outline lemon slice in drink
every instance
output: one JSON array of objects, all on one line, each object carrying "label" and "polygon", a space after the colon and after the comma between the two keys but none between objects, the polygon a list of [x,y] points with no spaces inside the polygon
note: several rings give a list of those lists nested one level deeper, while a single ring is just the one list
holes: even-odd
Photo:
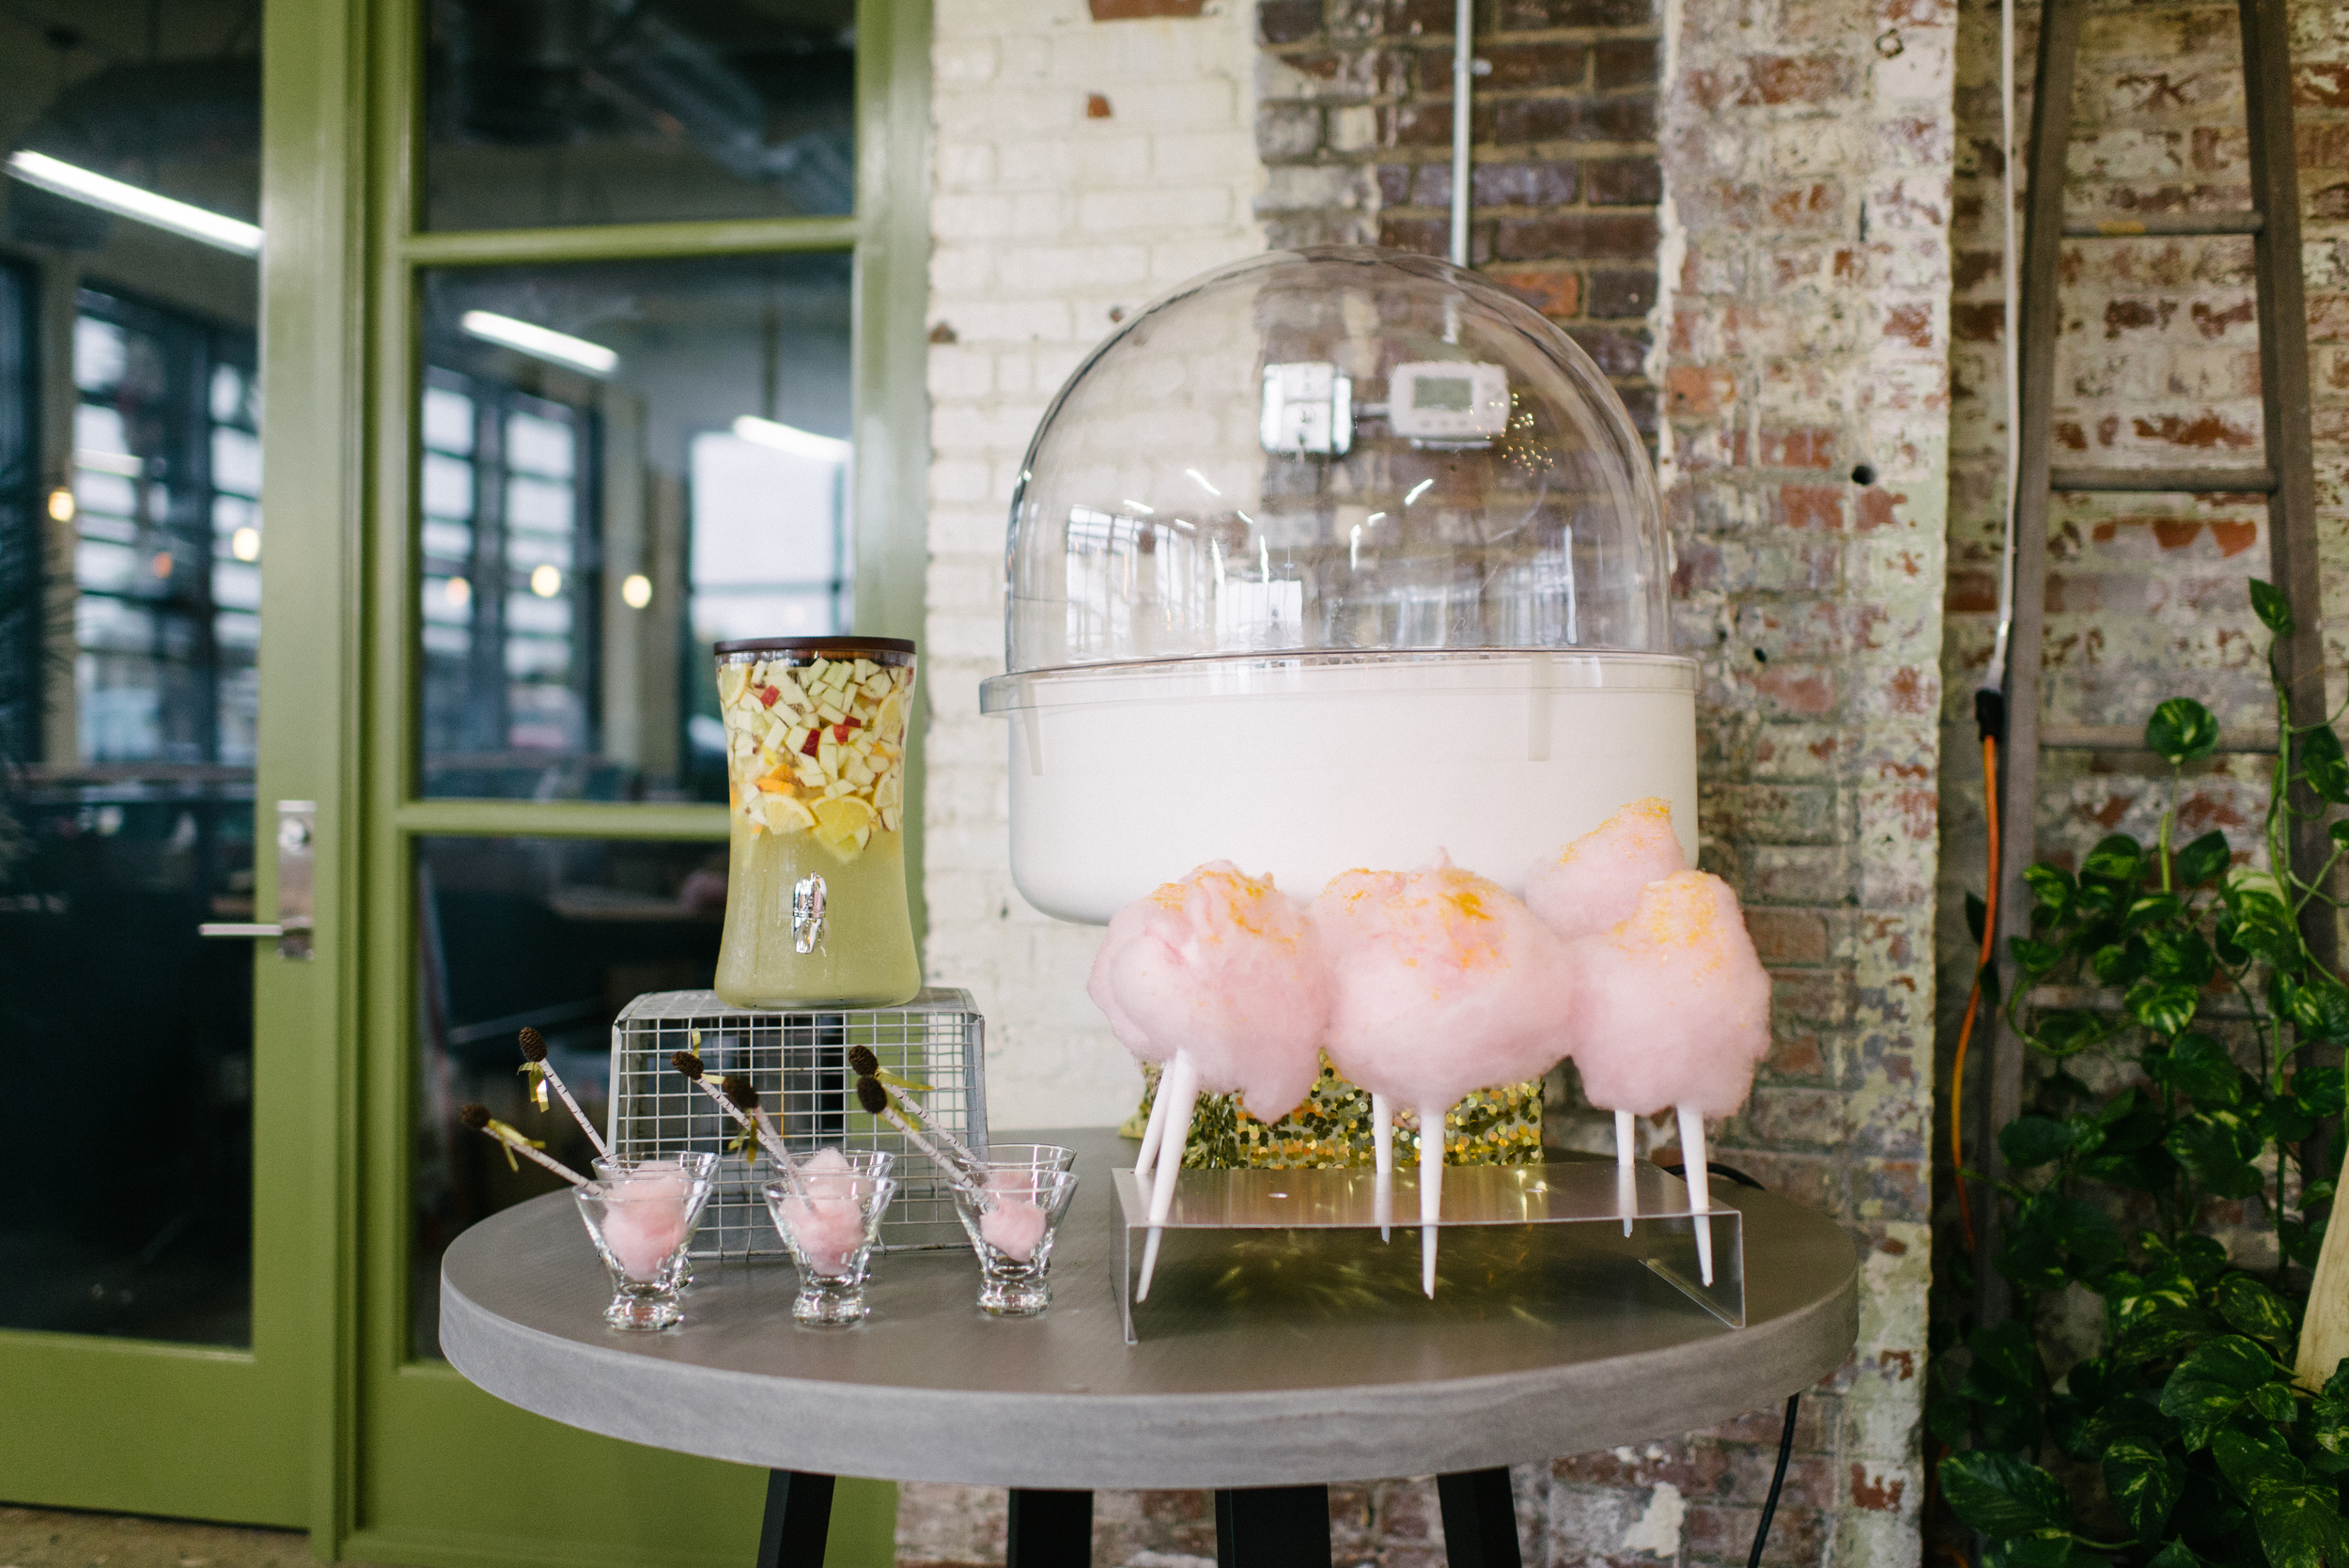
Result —
[{"label": "lemon slice in drink", "polygon": [[856,844],[861,831],[869,830],[878,823],[878,814],[868,801],[854,796],[838,796],[817,802],[812,809],[818,833],[836,847],[845,848]]}]

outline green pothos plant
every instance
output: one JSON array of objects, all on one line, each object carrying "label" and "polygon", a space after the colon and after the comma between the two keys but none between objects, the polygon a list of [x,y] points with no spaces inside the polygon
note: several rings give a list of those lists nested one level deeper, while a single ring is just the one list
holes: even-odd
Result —
[{"label": "green pothos plant", "polygon": [[[2197,1563],[2348,1568],[2349,1363],[2295,1376],[2310,1286],[2341,1145],[2310,1163],[2302,1151],[2344,1105],[2341,1069],[2311,1063],[2312,1048],[2349,1041],[2349,988],[2309,952],[2299,917],[2328,895],[2290,870],[2291,786],[2303,780],[2324,802],[2349,803],[2349,759],[2328,721],[2295,715],[2275,667],[2276,643],[2293,628],[2282,595],[2255,581],[2252,605],[2266,629],[2279,738],[2263,831],[2263,856],[2245,858],[2220,831],[2175,842],[2180,781],[2217,748],[2219,725],[2199,702],[2164,701],[2146,724],[2146,745],[2170,765],[2170,797],[2154,844],[2115,833],[2097,844],[2074,873],[2044,862],[2030,868],[2030,934],[2010,942],[2018,978],[2003,1006],[2040,1063],[2024,1112],[1999,1129],[2004,1248],[1991,1262],[2015,1290],[2016,1316],[1965,1336],[1966,1357],[1939,1357],[1928,1422],[1946,1453],[1937,1483],[1953,1513],[1988,1541],[1988,1562],[2016,1568],[2188,1568]],[[2238,1239],[2251,1221],[2274,1232],[2273,1256]],[[2349,846],[2349,823],[2333,824],[2333,859]],[[2076,1285],[2100,1299],[2100,1313],[2081,1314]],[[2212,1232],[2235,1228],[2239,1258]]]}]

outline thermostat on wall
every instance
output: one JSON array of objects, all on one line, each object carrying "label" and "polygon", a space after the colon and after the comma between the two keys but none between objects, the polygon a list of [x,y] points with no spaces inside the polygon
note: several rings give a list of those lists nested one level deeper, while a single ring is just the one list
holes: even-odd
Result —
[{"label": "thermostat on wall", "polygon": [[1500,365],[1458,362],[1415,362],[1396,365],[1390,374],[1389,423],[1395,435],[1416,442],[1483,442],[1499,435],[1505,427],[1510,408],[1506,374]]}]

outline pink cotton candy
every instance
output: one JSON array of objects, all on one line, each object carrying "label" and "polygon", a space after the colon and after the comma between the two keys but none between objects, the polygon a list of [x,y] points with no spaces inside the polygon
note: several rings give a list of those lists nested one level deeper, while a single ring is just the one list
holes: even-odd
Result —
[{"label": "pink cotton candy", "polygon": [[786,1197],[779,1206],[781,1219],[810,1269],[823,1276],[848,1273],[852,1257],[866,1242],[864,1205],[856,1189],[856,1176],[839,1149],[827,1146],[794,1168],[803,1197]]},{"label": "pink cotton candy", "polygon": [[1047,1214],[1033,1199],[1037,1180],[1029,1172],[1018,1171],[998,1171],[990,1172],[985,1186],[996,1198],[994,1206],[981,1215],[980,1233],[985,1242],[1019,1263],[1029,1263],[1047,1228]]},{"label": "pink cotton candy", "polygon": [[621,1176],[607,1183],[602,1234],[606,1245],[630,1279],[640,1281],[653,1281],[685,1238],[690,1183],[673,1165],[670,1169]]},{"label": "pink cotton candy", "polygon": [[1643,1114],[1687,1106],[1716,1118],[1733,1114],[1749,1096],[1754,1070],[1769,1046],[1770,983],[1755,953],[1734,893],[1719,878],[1702,872],[1684,871],[1643,888],[1632,915],[1604,934],[1571,944],[1577,973],[1571,1040],[1586,1097],[1599,1109]]},{"label": "pink cotton candy", "polygon": [[1181,1053],[1193,1063],[1204,1090],[1240,1093],[1251,1114],[1265,1123],[1278,1120],[1302,1101],[1318,1074],[1318,1047],[1330,1010],[1330,987],[1315,933],[1298,906],[1265,878],[1249,877],[1228,862],[1214,862],[1128,906],[1113,916],[1092,970],[1087,990],[1122,1043],[1143,1059],[1164,1062]]},{"label": "pink cotton candy", "polygon": [[1626,804],[1597,828],[1568,844],[1556,856],[1537,862],[1527,873],[1525,904],[1562,937],[1571,940],[1605,933],[1633,914],[1644,885],[1681,873],[1688,866],[1672,827],[1670,802],[1652,797]]},{"label": "pink cotton candy", "polygon": [[1496,882],[1452,865],[1440,853],[1433,867],[1408,873],[1349,871],[1331,880],[1313,908],[1330,958],[1334,999],[1325,1048],[1341,1075],[1361,1087],[1412,1108],[1447,1108],[1473,1090],[1540,1077],[1563,1055],[1571,970],[1561,939]]}]

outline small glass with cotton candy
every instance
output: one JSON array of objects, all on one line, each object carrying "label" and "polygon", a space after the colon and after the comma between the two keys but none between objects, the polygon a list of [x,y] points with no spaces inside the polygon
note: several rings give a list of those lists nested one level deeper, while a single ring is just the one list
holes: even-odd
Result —
[{"label": "small glass with cotton candy", "polygon": [[879,1226],[898,1188],[892,1174],[895,1157],[879,1151],[848,1151],[831,1145],[792,1160],[788,1178],[767,1182],[763,1190],[769,1211],[798,1268],[800,1287],[791,1308],[795,1321],[808,1326],[840,1326],[860,1323],[869,1312],[863,1292]]},{"label": "small glass with cotton candy", "polygon": [[1076,1173],[1038,1158],[988,1164],[984,1181],[975,1187],[957,1185],[955,1196],[957,1214],[978,1255],[983,1276],[977,1304],[981,1310],[998,1317],[1040,1314],[1050,1304],[1049,1266],[1057,1227],[1067,1207],[1077,1183]]},{"label": "small glass with cotton candy", "polygon": [[574,1190],[583,1222],[611,1276],[615,1295],[604,1313],[607,1324],[623,1330],[662,1330],[684,1321],[677,1295],[685,1273],[686,1251],[712,1189],[717,1156],[689,1152],[594,1161],[595,1181]]}]

